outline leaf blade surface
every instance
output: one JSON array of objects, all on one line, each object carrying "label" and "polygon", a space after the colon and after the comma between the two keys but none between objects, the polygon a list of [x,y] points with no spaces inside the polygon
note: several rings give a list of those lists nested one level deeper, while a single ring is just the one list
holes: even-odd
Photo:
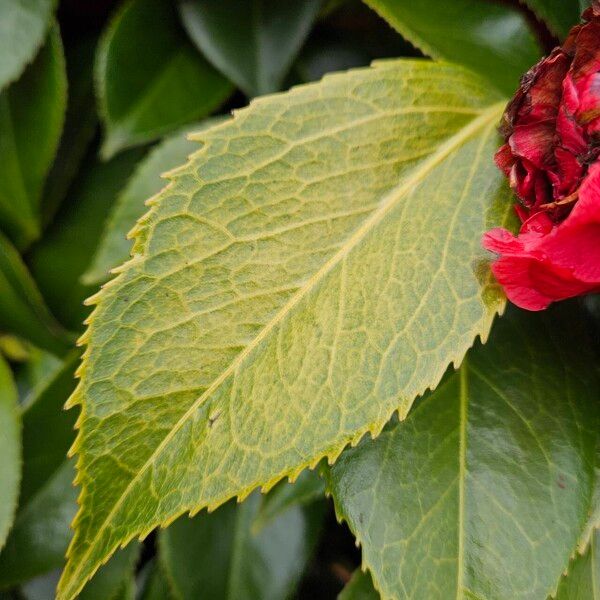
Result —
[{"label": "leaf blade surface", "polygon": [[0,356],[0,448],[2,459],[0,466],[0,549],[4,544],[8,533],[13,521],[16,508],[21,472],[20,421],[17,404],[17,391],[8,365]]},{"label": "leaf blade surface", "polygon": [[[391,61],[372,68],[328,77],[322,82],[256,101],[233,119],[202,134],[203,147],[174,178],[136,229],[133,258],[102,292],[85,338],[89,345],[81,371],[82,380],[69,405],[84,401],[77,450],[83,507],[60,595],[70,597],[115,545],[189,510],[213,507],[317,463],[324,456],[334,458],[344,446],[369,430],[378,432],[395,409],[405,415],[414,397],[439,380],[449,362],[460,360],[477,335],[485,336],[504,299],[491,280],[479,239],[485,228],[507,221],[510,208],[506,188],[491,159],[497,144],[495,127],[504,106],[490,87],[460,68],[421,61]],[[95,435],[119,428],[119,458],[129,466],[117,470],[111,448],[94,443]],[[103,503],[95,503],[93,488],[106,478]],[[202,470],[181,486],[187,468]],[[142,497],[146,519],[139,518]],[[160,298],[156,313],[151,299]]]},{"label": "leaf blade surface", "polygon": [[452,374],[419,404],[404,423],[393,423],[375,442],[365,441],[357,448],[346,451],[331,469],[331,488],[339,516],[346,519],[362,546],[363,560],[384,598],[445,597],[492,599],[515,598],[544,598],[553,593],[574,552],[594,501],[595,449],[600,414],[596,405],[598,379],[590,365],[594,361],[582,322],[577,317],[577,311],[560,309],[541,316],[512,310],[496,323],[488,344],[472,349],[459,372]]},{"label": "leaf blade surface", "polygon": [[449,2],[442,0],[416,0],[409,3],[399,0],[366,0],[367,4],[375,10],[408,40],[428,56],[462,64],[490,80],[491,84],[508,94],[512,94],[518,85],[519,79],[540,57],[540,50],[524,17],[516,8],[475,0],[456,0]]}]

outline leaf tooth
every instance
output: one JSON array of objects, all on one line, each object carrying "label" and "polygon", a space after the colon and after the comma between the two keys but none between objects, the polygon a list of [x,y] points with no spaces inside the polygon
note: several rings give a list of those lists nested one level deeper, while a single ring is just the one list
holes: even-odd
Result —
[{"label": "leaf tooth", "polygon": [[310,470],[314,470],[321,461],[323,457],[321,456],[322,457],[318,457],[314,458],[310,463],[309,461],[308,467]]},{"label": "leaf tooth", "polygon": [[[82,396],[78,388],[70,396],[67,400],[64,405],[64,410],[68,410],[76,406],[81,405],[82,401]],[[77,418],[76,425],[79,420],[79,418]],[[78,370],[78,372],[81,368],[81,364]]]},{"label": "leaf tooth", "polygon": [[100,289],[100,290],[91,296],[84,300],[84,302],[83,302],[85,306],[90,306],[97,305],[99,301],[102,296],[103,288]]},{"label": "leaf tooth", "polygon": [[80,347],[86,345],[87,345],[90,336],[89,329],[88,327],[76,340],[76,345]]},{"label": "leaf tooth", "polygon": [[[77,472],[73,480],[72,485],[74,487],[78,486],[81,482],[81,478],[82,480],[81,474],[78,472]],[[71,524],[72,528],[75,524],[75,520],[72,521],[74,522]],[[70,459],[73,457],[69,456],[69,460]]]},{"label": "leaf tooth", "polygon": [[[79,435],[77,435],[73,443],[67,452],[67,457],[70,459],[74,458],[76,454],[77,454],[81,444]],[[78,469],[74,478],[73,483],[76,487],[81,481],[81,473],[79,469]],[[75,520],[73,520],[72,526],[73,528],[75,524]]]},{"label": "leaf tooth", "polygon": [[[369,432],[371,436],[372,441],[373,440],[378,437],[381,433],[386,424],[387,423],[383,421],[379,423],[376,422],[370,427]],[[393,412],[392,415],[393,417]]]}]

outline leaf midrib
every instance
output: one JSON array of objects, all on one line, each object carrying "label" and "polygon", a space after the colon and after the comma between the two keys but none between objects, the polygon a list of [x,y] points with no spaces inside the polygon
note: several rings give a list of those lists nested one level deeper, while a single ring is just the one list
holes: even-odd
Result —
[{"label": "leaf midrib", "polygon": [[321,280],[348,255],[351,250],[376,226],[404,195],[417,185],[439,164],[480,130],[499,117],[505,106],[505,101],[503,100],[481,111],[479,116],[448,139],[408,177],[397,187],[388,193],[381,204],[361,226],[349,237],[341,248],[310,278],[298,290],[274,317],[200,396],[192,404],[174,425],[127,485],[98,529],[95,537],[81,557],[70,581],[77,581],[79,575],[113,517],[118,511],[139,479],[154,462],[175,435],[205,400],[210,397],[229,376],[234,373],[247,357],[315,286]]}]

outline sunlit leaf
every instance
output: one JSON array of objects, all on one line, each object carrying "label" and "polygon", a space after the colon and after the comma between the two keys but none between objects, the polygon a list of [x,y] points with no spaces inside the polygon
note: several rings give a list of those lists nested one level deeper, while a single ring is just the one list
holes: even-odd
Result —
[{"label": "sunlit leaf", "polygon": [[198,148],[198,144],[189,140],[187,131],[198,132],[217,122],[217,119],[210,119],[199,125],[190,125],[185,132],[178,133],[166,139],[155,147],[139,164],[115,202],[89,267],[82,278],[83,283],[91,285],[106,281],[111,270],[127,260],[130,255],[132,242],[126,237],[137,221],[147,210],[145,201],[160,191],[166,184],[163,174],[183,163],[192,152]]},{"label": "sunlit leaf", "polygon": [[512,211],[503,179],[491,160],[497,144],[496,127],[505,103],[488,85],[461,68],[424,61],[389,61],[370,68],[332,76],[289,93],[260,99],[225,123],[199,135],[204,144],[187,165],[171,175],[171,182],[136,228],[133,258],[100,293],[84,341],[89,345],[81,372],[82,380],[69,405],[83,403],[78,442],[78,482],[84,487],[74,540],[58,597],[70,598],[116,546],[187,511],[217,506],[236,494],[244,496],[260,484],[268,487],[286,475],[294,476],[326,455],[333,460],[345,445],[369,431],[378,432],[395,409],[405,416],[416,396],[437,383],[450,362],[460,360],[477,335],[486,336],[494,316],[505,300],[491,279],[480,241],[484,229],[505,222]]}]

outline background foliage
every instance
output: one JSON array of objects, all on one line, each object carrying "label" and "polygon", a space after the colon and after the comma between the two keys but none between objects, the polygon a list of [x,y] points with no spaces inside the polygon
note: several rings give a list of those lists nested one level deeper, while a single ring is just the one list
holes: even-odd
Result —
[{"label": "background foliage", "polygon": [[[583,8],[581,0],[414,0],[296,0],[149,0],[103,1],[0,0],[0,556],[0,599],[54,599],[77,509],[76,464],[65,455],[74,442],[78,409],[63,411],[82,355],[75,342],[90,322],[81,383],[69,404],[84,403],[78,425],[79,481],[86,488],[60,596],[97,600],[148,599],[411,598],[599,598],[598,369],[600,311],[596,297],[567,303],[539,316],[510,310],[491,328],[505,301],[490,278],[478,238],[489,226],[511,223],[509,194],[490,159],[497,145],[495,126],[522,73],[564,36]],[[112,280],[95,299],[94,317],[84,301]],[[144,533],[145,541],[133,541],[109,558],[116,547]],[[313,82],[282,95],[254,98]]]}]

